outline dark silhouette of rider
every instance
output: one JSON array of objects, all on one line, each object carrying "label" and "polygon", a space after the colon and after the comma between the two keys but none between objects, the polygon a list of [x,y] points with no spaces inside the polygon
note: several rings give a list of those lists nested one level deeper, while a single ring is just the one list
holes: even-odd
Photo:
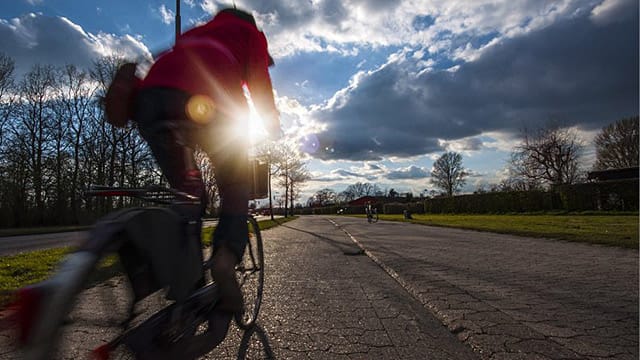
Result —
[{"label": "dark silhouette of rider", "polygon": [[245,11],[231,8],[219,11],[211,21],[190,30],[179,36],[173,48],[160,55],[139,85],[133,115],[142,136],[148,143],[161,169],[172,187],[201,198],[201,205],[196,209],[182,209],[183,214],[195,225],[194,241],[200,241],[201,219],[207,206],[203,180],[194,160],[194,150],[197,146],[208,155],[213,166],[221,200],[219,222],[213,235],[214,249],[212,275],[220,287],[222,296],[218,309],[232,313],[242,311],[242,296],[236,280],[234,268],[241,258],[248,239],[246,218],[249,198],[248,165],[248,129],[249,109],[244,89],[248,89],[252,100],[270,135],[278,136],[280,132],[279,114],[276,108],[268,67],[274,63],[268,52],[266,38],[256,25],[254,17]]}]

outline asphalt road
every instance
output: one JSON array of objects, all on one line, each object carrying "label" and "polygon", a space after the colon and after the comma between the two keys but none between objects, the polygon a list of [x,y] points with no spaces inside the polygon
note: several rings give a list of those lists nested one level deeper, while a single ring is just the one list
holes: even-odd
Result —
[{"label": "asphalt road", "polygon": [[[278,359],[413,359],[638,359],[638,252],[633,250],[552,240],[510,236],[383,221],[371,225],[358,218],[308,216],[265,233],[268,262],[265,307],[261,315],[259,331],[248,336],[236,330],[209,358],[237,359],[248,352],[248,358],[268,358],[267,353]],[[352,256],[363,249],[366,256]]]},{"label": "asphalt road", "polygon": [[367,226],[357,219],[338,217],[331,220],[365,248],[369,256],[379,262],[405,289],[428,309],[461,340],[484,359],[638,359],[638,251],[634,250],[545,239],[529,238],[389,222],[381,222]]},{"label": "asphalt road", "polygon": [[12,236],[0,237],[0,256],[16,254],[18,253],[45,249],[69,246],[78,246],[87,236],[87,231],[75,231],[73,232],[68,232],[45,234]]},{"label": "asphalt road", "polygon": [[[638,252],[633,250],[541,239],[510,236],[382,221],[369,225],[364,219],[336,216],[305,216],[264,232],[266,272],[264,301],[256,329],[251,332],[240,331],[233,325],[225,341],[207,355],[206,359],[588,359],[638,359]],[[102,341],[104,334],[99,328],[92,332],[85,328],[77,339],[79,346]],[[6,349],[0,352],[0,359],[15,359],[15,353]],[[113,313],[113,301],[107,306],[88,304],[90,310],[104,308]],[[110,284],[103,289],[117,289],[119,285]]]},{"label": "asphalt road", "polygon": [[[12,236],[0,237],[0,256],[9,255],[31,251],[69,246],[78,246],[87,236],[87,231],[74,231],[68,232],[44,234]],[[214,226],[217,224],[217,219],[204,219],[203,227]],[[258,221],[270,218],[269,216],[255,216]]]}]

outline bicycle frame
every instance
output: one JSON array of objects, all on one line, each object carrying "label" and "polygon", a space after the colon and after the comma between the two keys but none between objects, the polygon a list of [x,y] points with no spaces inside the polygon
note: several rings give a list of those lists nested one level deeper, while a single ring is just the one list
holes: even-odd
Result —
[{"label": "bicycle frame", "polygon": [[[212,310],[221,296],[216,282],[204,283],[194,290],[192,277],[182,278],[183,274],[175,269],[192,265],[177,266],[170,260],[160,260],[160,268],[165,268],[165,276],[158,275],[157,268],[151,268],[153,277],[150,286],[142,286],[142,290],[136,291],[137,280],[127,266],[127,260],[134,260],[128,264],[140,265],[139,258],[126,258],[126,252],[135,247],[135,237],[130,232],[141,224],[154,224],[148,228],[160,228],[158,237],[173,238],[183,236],[179,222],[184,221],[177,212],[166,207],[134,207],[113,212],[100,219],[93,228],[86,242],[64,259],[58,271],[47,280],[20,290],[19,295],[20,301],[15,304],[16,315],[20,318],[17,329],[20,344],[26,359],[45,359],[51,357],[51,351],[56,347],[61,336],[57,331],[74,305],[75,298],[82,290],[90,274],[101,258],[118,252],[133,291],[132,303],[125,314],[126,318],[120,325],[121,330],[113,340],[93,350],[93,356],[99,359],[108,359],[110,354],[124,345],[143,359],[158,359],[167,357],[180,358],[187,351],[198,355],[203,349],[209,351],[225,338],[215,331],[195,335],[195,330],[202,322],[211,322]],[[95,196],[128,196],[166,205],[199,205],[199,198],[171,189],[155,186],[147,188],[131,188],[92,186],[85,194]],[[253,326],[259,310],[262,296],[263,266],[262,241],[256,219],[248,215],[249,224],[257,240],[257,258],[253,258],[254,252],[249,250],[252,265],[241,263],[235,270],[243,275],[258,272],[260,276],[253,311],[247,312],[248,318],[236,313],[236,321],[243,330]],[[135,318],[134,307],[138,301],[169,284],[168,289],[171,296],[172,287],[179,288],[181,282],[168,282],[167,271],[175,274],[177,280],[184,280],[183,292],[178,294],[180,299],[168,306],[163,307],[139,324],[128,328]],[[159,239],[156,244],[143,243],[141,247],[146,253],[145,259],[154,262],[153,253],[158,246],[171,247],[177,241]],[[186,258],[185,263],[196,265],[198,279],[210,269],[212,254],[200,264],[192,258]],[[153,229],[145,229],[142,237],[153,238]],[[169,250],[172,259],[183,259],[179,252]],[[169,336],[164,340],[160,340],[165,346],[159,349],[156,336]],[[197,250],[202,261],[201,244],[198,240]],[[184,241],[179,248],[185,249]],[[149,280],[143,276],[142,281]],[[143,220],[159,220],[149,222]]]}]

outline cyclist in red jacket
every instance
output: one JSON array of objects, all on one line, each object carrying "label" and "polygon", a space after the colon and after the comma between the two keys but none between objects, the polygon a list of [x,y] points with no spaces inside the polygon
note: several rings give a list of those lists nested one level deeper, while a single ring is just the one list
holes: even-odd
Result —
[{"label": "cyclist in red jacket", "polygon": [[242,308],[242,296],[235,277],[234,267],[242,256],[248,239],[246,218],[249,198],[248,167],[248,129],[249,109],[242,86],[247,86],[256,109],[265,122],[266,130],[274,137],[280,134],[279,114],[276,108],[268,67],[274,63],[268,52],[266,38],[258,28],[252,15],[242,10],[232,8],[222,10],[208,23],[194,28],[179,36],[173,48],[159,56],[140,85],[136,97],[133,116],[142,136],[148,143],[159,165],[171,186],[201,198],[201,208],[182,211],[195,226],[191,236],[199,240],[202,216],[206,207],[206,200],[203,180],[194,160],[194,148],[198,146],[207,153],[215,169],[216,181],[221,197],[220,218],[213,237],[214,250],[212,274],[221,289],[222,297],[218,309],[228,312],[239,312]]}]

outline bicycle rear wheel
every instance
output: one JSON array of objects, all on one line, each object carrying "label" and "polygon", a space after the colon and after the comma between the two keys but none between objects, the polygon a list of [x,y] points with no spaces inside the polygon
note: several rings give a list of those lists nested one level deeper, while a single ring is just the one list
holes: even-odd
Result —
[{"label": "bicycle rear wheel", "polygon": [[[69,254],[61,264],[54,276],[44,282],[21,289],[18,293],[14,307],[17,317],[15,340],[19,344],[20,356],[27,359],[73,359],[86,358],[103,345],[105,339],[117,337],[123,330],[123,325],[129,317],[133,296],[123,275],[113,276],[119,266],[116,258],[109,256],[104,257],[95,252],[83,250]],[[116,359],[133,359],[123,347],[113,353]]]},{"label": "bicycle rear wheel", "polygon": [[243,329],[249,329],[254,325],[258,315],[262,301],[264,281],[264,261],[263,244],[259,226],[254,217],[248,217],[248,225],[249,239],[242,258],[240,262],[236,267],[236,275],[243,295],[244,305],[244,309],[242,313],[236,315],[235,319],[238,326]]}]

